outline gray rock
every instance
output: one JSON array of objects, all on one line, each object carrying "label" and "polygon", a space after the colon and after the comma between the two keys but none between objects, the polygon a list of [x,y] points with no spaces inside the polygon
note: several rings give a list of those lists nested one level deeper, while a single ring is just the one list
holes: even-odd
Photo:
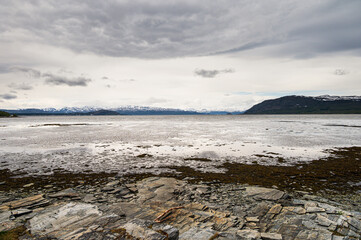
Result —
[{"label": "gray rock", "polygon": [[336,214],[341,211],[340,210],[339,208],[338,208],[325,203],[318,203],[318,206],[325,209],[326,213],[329,214]]},{"label": "gray rock", "polygon": [[141,181],[137,183],[138,193],[139,199],[137,200],[141,203],[144,203],[157,201],[162,202],[168,201],[174,198],[175,198],[174,191],[174,189],[181,188],[185,183],[182,181],[177,180],[173,178],[167,178],[151,177],[153,178],[148,178]]},{"label": "gray rock", "polygon": [[241,230],[237,231],[237,235],[242,239],[247,240],[256,240],[261,239],[261,233],[260,233],[257,231],[256,230],[244,229],[245,230]]},{"label": "gray rock", "polygon": [[46,210],[38,215],[32,218],[29,222],[29,228],[33,235],[47,236],[62,239],[62,236],[67,234],[81,227],[86,226],[102,215],[96,206],[88,204],[82,203],[67,203],[69,204],[57,206]]},{"label": "gray rock", "polygon": [[283,207],[279,204],[275,204],[277,205],[272,206],[270,210],[269,209],[268,214],[279,214],[281,212],[282,208]]},{"label": "gray rock", "polygon": [[106,186],[101,189],[103,192],[109,192],[114,191],[115,188],[111,186]]},{"label": "gray rock", "polygon": [[354,231],[350,229],[349,230],[347,235],[354,238],[359,239],[361,238],[360,234],[359,234]]},{"label": "gray rock", "polygon": [[306,210],[307,213],[316,213],[325,212],[325,209],[318,207],[307,207]]},{"label": "gray rock", "polygon": [[301,230],[297,236],[296,235],[295,240],[303,240],[307,239],[314,240],[332,240],[332,234],[329,232],[321,232],[314,230]]},{"label": "gray rock", "polygon": [[86,194],[83,199],[84,202],[88,203],[92,203],[96,202],[96,199],[93,194]]},{"label": "gray rock", "polygon": [[304,206],[304,205],[306,201],[304,200],[297,199],[293,199],[292,201],[293,205],[300,205]]},{"label": "gray rock", "polygon": [[119,184],[119,181],[117,180],[113,181],[112,181],[106,184],[105,186],[108,187],[113,187]]},{"label": "gray rock", "polygon": [[11,209],[26,208],[36,208],[42,206],[48,205],[49,203],[49,201],[43,197],[43,194],[38,194],[40,195],[37,195],[21,199],[9,202],[4,203],[1,205],[0,206],[0,211],[3,211]]},{"label": "gray rock", "polygon": [[215,236],[216,232],[210,228],[203,229],[197,228],[192,228],[190,229],[179,236],[179,240],[196,240],[194,239],[201,240],[208,240],[214,236]]},{"label": "gray rock", "polygon": [[257,217],[246,217],[246,221],[249,222],[259,222],[259,218]]},{"label": "gray rock", "polygon": [[12,211],[4,211],[6,212],[1,212],[0,215],[0,223],[5,222],[9,220],[11,215],[12,215],[11,212]]},{"label": "gray rock", "polygon": [[149,221],[145,221],[140,219],[133,219],[121,227],[125,229],[128,234],[134,237],[146,240],[164,240],[166,239],[166,235],[162,235],[162,234],[150,228],[151,224],[153,224]]},{"label": "gray rock", "polygon": [[153,230],[157,231],[161,231],[166,233],[168,238],[166,239],[171,240],[178,240],[179,236],[179,230],[176,228],[172,226],[163,224],[153,224],[152,227]]},{"label": "gray rock", "polygon": [[351,226],[355,228],[356,231],[361,232],[361,221],[360,221],[355,218],[349,217],[348,216],[347,221]]},{"label": "gray rock", "polygon": [[305,202],[304,207],[306,209],[310,207],[318,207],[317,203],[316,202],[312,202],[308,201],[309,202]]},{"label": "gray rock", "polygon": [[309,229],[316,229],[321,228],[313,221],[309,220],[307,221],[302,221],[302,225]]},{"label": "gray rock", "polygon": [[19,216],[27,214],[32,213],[32,210],[23,208],[24,209],[20,209],[14,210],[12,211],[12,215],[16,217],[20,217]]},{"label": "gray rock", "polygon": [[280,199],[284,197],[285,195],[285,193],[281,191],[274,189],[259,187],[246,187],[245,196],[247,196],[252,197],[256,199],[267,200],[271,200],[275,201]]},{"label": "gray rock", "polygon": [[289,211],[297,214],[302,215],[306,213],[306,210],[302,207],[284,207],[283,210],[285,211]]},{"label": "gray rock", "polygon": [[332,240],[346,240],[346,237],[342,236],[333,235],[332,238]]},{"label": "gray rock", "polygon": [[131,193],[131,191],[127,188],[121,187],[123,188],[118,188],[114,189],[111,193],[110,191],[111,194],[116,194],[116,197],[119,198],[123,196],[127,195]]},{"label": "gray rock", "polygon": [[317,217],[316,222],[322,226],[328,227],[332,225],[336,226],[338,224],[335,222],[330,220],[326,217],[319,214],[317,214]]},{"label": "gray rock", "polygon": [[65,197],[72,198],[79,198],[79,194],[73,189],[72,188],[68,188],[68,189],[63,190],[54,194],[49,194],[48,196],[51,198],[67,198]]},{"label": "gray rock", "polygon": [[261,233],[261,239],[268,240],[282,240],[282,235],[277,233]]}]

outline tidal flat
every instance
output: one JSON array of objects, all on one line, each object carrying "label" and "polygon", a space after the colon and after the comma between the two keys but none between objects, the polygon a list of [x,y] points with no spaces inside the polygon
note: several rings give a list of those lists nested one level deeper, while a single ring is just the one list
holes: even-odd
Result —
[{"label": "tidal flat", "polygon": [[[360,115],[329,115],[323,116],[283,115],[279,116],[174,116],[60,117],[22,117],[9,121],[1,120],[0,177],[0,237],[6,234],[20,236],[24,239],[38,239],[42,237],[51,237],[59,239],[108,239],[130,239],[143,238],[148,234],[155,234],[160,239],[198,239],[332,239],[336,236],[345,239],[359,239],[361,228],[361,129],[353,126],[361,125]],[[48,216],[59,214],[63,211],[74,213],[74,216],[57,216],[58,221],[47,226]],[[85,214],[87,221],[79,220],[79,214]],[[59,230],[66,222],[68,230]],[[155,221],[163,213],[159,224]],[[140,231],[143,235],[137,235],[135,229]],[[107,220],[100,224],[100,219]]]}]

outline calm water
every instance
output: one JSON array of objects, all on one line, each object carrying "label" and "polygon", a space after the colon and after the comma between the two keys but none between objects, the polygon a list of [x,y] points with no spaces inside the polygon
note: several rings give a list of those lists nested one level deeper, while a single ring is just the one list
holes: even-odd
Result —
[{"label": "calm water", "polygon": [[[0,119],[0,169],[9,169],[13,171],[23,171],[33,174],[50,174],[52,170],[60,168],[71,171],[113,171],[121,173],[138,172],[152,172],[169,171],[166,166],[178,166],[187,165],[201,171],[223,171],[215,167],[226,161],[233,161],[251,164],[254,160],[262,164],[282,164],[277,161],[277,157],[282,157],[286,159],[285,165],[301,161],[308,161],[327,156],[324,150],[336,147],[361,146],[361,115],[256,115],[252,116],[240,115],[238,116],[79,116],[23,117],[11,119]],[[213,160],[209,162],[193,160],[184,160],[187,158],[205,158]]]}]

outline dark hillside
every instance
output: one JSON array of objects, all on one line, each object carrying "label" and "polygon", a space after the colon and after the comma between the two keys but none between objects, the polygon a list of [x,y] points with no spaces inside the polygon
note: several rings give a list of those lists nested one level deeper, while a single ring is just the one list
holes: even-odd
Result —
[{"label": "dark hillside", "polygon": [[328,96],[322,97],[290,96],[286,96],[280,98],[269,100],[264,101],[254,106],[245,112],[245,114],[361,114],[361,98],[357,97],[332,97]]}]

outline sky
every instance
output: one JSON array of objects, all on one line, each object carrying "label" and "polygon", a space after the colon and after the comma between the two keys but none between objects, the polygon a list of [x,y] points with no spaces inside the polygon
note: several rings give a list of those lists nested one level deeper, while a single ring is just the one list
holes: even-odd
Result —
[{"label": "sky", "polygon": [[139,1],[135,0],[90,0],[86,1],[70,0],[57,1],[53,0],[0,0],[0,109],[81,107],[85,106],[111,108],[131,105],[199,110],[215,110],[242,111],[263,100],[288,95],[361,95],[361,0],[203,0],[164,1],[156,0]]}]

